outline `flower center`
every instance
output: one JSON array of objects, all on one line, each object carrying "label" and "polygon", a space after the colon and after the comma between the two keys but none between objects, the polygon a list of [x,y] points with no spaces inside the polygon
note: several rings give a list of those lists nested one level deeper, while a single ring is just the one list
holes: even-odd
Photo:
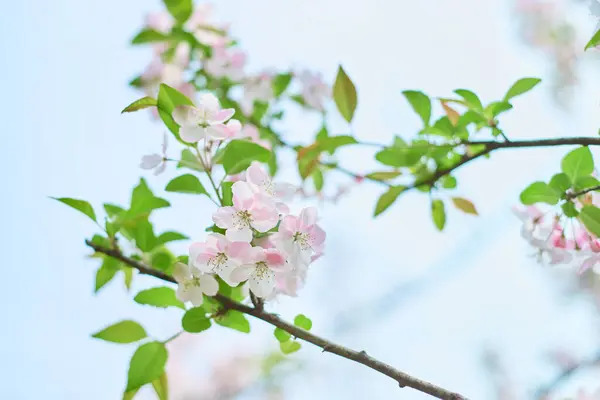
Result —
[{"label": "flower center", "polygon": [[264,179],[261,183],[262,186],[264,191],[271,196],[274,195],[274,186],[271,180],[267,179]]},{"label": "flower center", "polygon": [[293,240],[302,250],[306,250],[311,248],[311,245],[312,239],[309,234],[310,233],[302,232],[296,232],[293,236]]},{"label": "flower center", "polygon": [[243,210],[235,213],[233,217],[233,224],[234,228],[238,229],[242,229],[248,227],[249,227],[250,224],[252,220],[252,216],[249,211],[245,210]]},{"label": "flower center", "polygon": [[255,264],[255,269],[254,274],[257,279],[263,279],[269,275],[270,271],[265,261],[260,261]]},{"label": "flower center", "polygon": [[190,278],[185,280],[183,284],[185,289],[189,289],[193,287],[199,287],[200,285],[200,280],[198,277],[194,276]]},{"label": "flower center", "polygon": [[212,272],[216,273],[220,272],[224,265],[227,263],[228,259],[227,255],[224,253],[218,253],[218,254],[210,259],[209,258],[208,265]]}]

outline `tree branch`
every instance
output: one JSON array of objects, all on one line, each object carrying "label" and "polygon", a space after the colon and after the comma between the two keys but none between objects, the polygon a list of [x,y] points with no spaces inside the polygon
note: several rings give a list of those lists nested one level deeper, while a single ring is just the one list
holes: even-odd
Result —
[{"label": "tree branch", "polygon": [[[364,351],[356,351],[334,343],[313,334],[281,319],[277,315],[266,312],[260,307],[256,308],[235,301],[218,293],[214,298],[228,309],[232,309],[252,316],[284,330],[293,336],[318,346],[325,352],[329,352],[364,365],[393,379],[402,387],[410,387],[416,390],[430,395],[436,398],[446,400],[466,400],[466,397],[412,376],[398,370],[393,367],[370,356]],[[97,252],[113,257],[128,266],[136,269],[142,274],[149,275],[168,282],[176,283],[175,279],[171,276],[130,258],[122,254],[120,250],[107,248],[86,240],[86,244]]]}]

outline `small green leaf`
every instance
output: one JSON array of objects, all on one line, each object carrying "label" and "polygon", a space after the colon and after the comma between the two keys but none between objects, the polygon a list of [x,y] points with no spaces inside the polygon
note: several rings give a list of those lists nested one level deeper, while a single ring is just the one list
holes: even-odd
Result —
[{"label": "small green leaf", "polygon": [[169,192],[173,192],[193,194],[207,194],[206,190],[200,181],[197,177],[191,174],[185,174],[175,178],[168,183],[165,190]]},{"label": "small green leaf", "polygon": [[279,342],[285,342],[289,340],[290,340],[291,336],[289,333],[280,328],[275,328],[274,333],[274,335]]},{"label": "small green leaf", "polygon": [[521,193],[520,198],[521,202],[525,205],[531,205],[537,203],[544,203],[552,205],[556,205],[560,199],[559,194],[550,186],[544,182],[539,181],[531,184]]},{"label": "small green leaf", "polygon": [[184,304],[181,301],[177,299],[175,292],[171,287],[156,287],[150,289],[142,290],[134,297],[134,301],[138,303],[138,304],[147,305],[163,308],[172,307],[177,307],[185,310]]},{"label": "small green leaf", "polygon": [[120,268],[124,275],[124,283],[127,290],[130,290],[133,277],[133,268],[127,266],[125,267]]},{"label": "small green leaf", "polygon": [[454,92],[463,98],[468,108],[478,112],[483,112],[483,106],[480,100],[477,95],[473,92],[469,90],[463,89],[458,89],[454,91]]},{"label": "small green leaf", "polygon": [[199,159],[193,154],[191,150],[187,149],[183,149],[181,155],[180,160],[177,165],[177,168],[187,168],[201,172],[204,172],[204,168],[201,163]]},{"label": "small green leaf", "polygon": [[380,172],[376,172],[370,173],[365,176],[365,178],[378,181],[384,181],[391,180],[401,175],[401,172],[397,171],[382,171]]},{"label": "small green leaf", "polygon": [[288,87],[291,81],[292,77],[290,73],[282,73],[278,74],[273,78],[272,83],[273,92],[275,97],[279,97]]},{"label": "small green leaf", "polygon": [[589,50],[587,49],[592,48],[598,46],[600,43],[600,28],[592,37],[586,45],[584,50]]},{"label": "small green leaf", "polygon": [[322,190],[324,184],[324,180],[323,173],[320,168],[316,168],[311,174],[315,188],[316,191],[319,192]]},{"label": "small green leaf", "polygon": [[121,113],[132,112],[147,108],[152,107],[157,105],[157,101],[153,98],[147,96],[142,98],[135,101],[122,110]]},{"label": "small green leaf", "polygon": [[357,105],[357,94],[355,86],[344,70],[340,64],[333,88],[333,98],[340,113],[345,120],[349,123],[352,121]]},{"label": "small green leaf", "polygon": [[88,201],[71,198],[65,198],[67,197],[59,198],[51,197],[51,198],[63,203],[81,212],[87,216],[94,221],[96,221],[96,216],[93,208]]},{"label": "small green leaf", "polygon": [[575,206],[571,201],[568,201],[563,204],[562,205],[561,207],[565,215],[566,216],[570,218],[576,217],[580,214],[579,213]]},{"label": "small green leaf", "polygon": [[232,140],[227,146],[224,152],[222,161],[224,169],[228,175],[233,175],[241,172],[248,168],[252,161],[258,161],[264,163],[268,161],[271,155],[271,152],[265,148],[255,143],[244,140]]},{"label": "small green leaf", "polygon": [[414,110],[421,118],[425,126],[429,126],[431,115],[431,101],[428,96],[423,93],[419,91],[412,91],[410,90],[402,92],[405,97],[409,102]]},{"label": "small green leaf", "polygon": [[106,202],[103,206],[105,211],[108,215],[108,216],[112,218],[116,216],[125,211],[122,207],[113,204],[107,203]]},{"label": "small green leaf", "polygon": [[162,0],[169,12],[179,23],[183,23],[191,16],[193,9],[193,0]]},{"label": "small green leaf", "polygon": [[596,237],[600,237],[600,208],[592,205],[585,205],[580,212],[579,218],[583,223],[589,232],[593,233]]},{"label": "small green leaf", "polygon": [[377,202],[374,213],[374,217],[379,215],[392,205],[401,193],[405,190],[405,186],[394,186],[390,188],[389,187],[388,191],[381,195]]},{"label": "small green leaf", "polygon": [[189,238],[189,237],[181,233],[173,231],[167,231],[160,234],[157,238],[157,244],[160,245],[175,241],[184,240],[190,239]]},{"label": "small green leaf", "polygon": [[557,192],[561,197],[571,186],[571,182],[569,176],[564,173],[554,174],[549,183],[549,186]]},{"label": "small green leaf", "polygon": [[136,322],[131,320],[125,320],[107,327],[104,329],[92,335],[92,337],[115,343],[132,343],[144,339],[147,335],[143,327]]},{"label": "small green leaf", "polygon": [[164,248],[158,248],[152,251],[151,258],[151,265],[156,269],[163,271],[167,271],[175,262],[175,258],[173,254],[167,249],[163,247]]},{"label": "small green leaf", "polygon": [[591,188],[593,187],[600,186],[600,181],[594,177],[590,176],[584,176],[577,179],[573,186],[576,191],[578,191]]},{"label": "small green leaf", "polygon": [[432,218],[434,223],[438,230],[442,231],[444,227],[446,222],[446,218],[445,207],[443,201],[438,199],[434,199],[436,200],[432,200],[431,207]]},{"label": "small green leaf", "polygon": [[299,342],[291,340],[289,340],[285,342],[280,342],[280,347],[281,351],[285,354],[289,354],[293,353],[297,351],[301,348],[301,344]]},{"label": "small green leaf", "polygon": [[139,220],[131,230],[137,247],[144,252],[148,252],[154,249],[158,245],[157,240],[154,233],[152,224],[146,219],[142,219],[144,220]]},{"label": "small green leaf", "polygon": [[329,136],[325,138],[318,140],[319,148],[324,151],[328,151],[330,154],[334,154],[335,150],[336,150],[340,147],[344,146],[358,143],[354,137],[347,135],[341,135],[337,136]]},{"label": "small green leaf", "polygon": [[188,310],[184,315],[182,319],[182,326],[185,331],[193,333],[198,333],[208,329],[211,327],[211,321],[206,316],[206,310],[201,307],[195,307]]},{"label": "small green leaf", "polygon": [[485,115],[489,117],[490,118],[496,117],[502,113],[509,110],[513,108],[511,104],[506,101],[498,101],[490,103],[486,108],[485,111]]},{"label": "small green leaf", "polygon": [[457,187],[457,182],[456,178],[449,175],[445,175],[445,176],[441,178],[441,183],[443,188],[448,189],[453,189]]},{"label": "small green leaf", "polygon": [[244,314],[238,311],[230,310],[225,313],[227,314],[221,316],[215,317],[215,322],[220,325],[226,327],[245,333],[250,333],[250,325]]},{"label": "small green leaf", "polygon": [[148,383],[160,377],[164,372],[164,368],[168,357],[168,353],[163,343],[155,341],[140,345],[131,358],[128,374],[128,379],[126,392],[137,389]]},{"label": "small green leaf", "polygon": [[302,314],[300,314],[295,317],[294,321],[294,325],[295,325],[304,329],[308,331],[312,328],[312,322],[309,318]]},{"label": "small green leaf", "polygon": [[127,218],[136,218],[142,215],[147,215],[153,210],[170,206],[170,204],[167,200],[154,196],[154,195],[146,183],[145,179],[141,178],[139,183],[133,190],[131,199],[130,208],[127,212]]},{"label": "small green leaf", "polygon": [[572,182],[576,182],[578,178],[591,175],[594,169],[594,161],[591,152],[588,147],[580,147],[568,153],[563,159],[561,164],[562,172],[568,175]]},{"label": "small green leaf", "polygon": [[524,78],[520,79],[513,84],[504,97],[504,101],[508,101],[513,98],[529,91],[541,82],[541,79],[537,78],[533,78],[529,77],[530,78]]},{"label": "small green leaf", "polygon": [[232,189],[233,182],[223,182],[221,186],[223,203],[223,206],[233,206],[232,199],[233,196]]},{"label": "small green leaf", "polygon": [[131,40],[131,44],[135,45],[148,43],[165,41],[169,39],[166,35],[161,32],[151,29],[145,29],[140,32]]},{"label": "small green leaf", "polygon": [[159,89],[157,100],[157,106],[159,115],[167,127],[174,135],[179,142],[186,144],[181,139],[179,135],[179,127],[172,117],[172,112],[176,107],[185,105],[194,106],[193,102],[183,94],[175,89],[161,82]]},{"label": "small green leaf", "polygon": [[102,264],[99,268],[96,273],[95,284],[95,293],[96,293],[114,278],[115,275],[120,269],[118,260],[111,257],[105,257]]},{"label": "small green leaf", "polygon": [[157,394],[158,400],[168,400],[168,378],[166,372],[165,372],[158,378],[152,381],[152,385],[156,394]]},{"label": "small green leaf", "polygon": [[478,213],[473,203],[470,201],[466,199],[458,197],[452,197],[452,201],[455,207],[465,213],[473,215],[478,215]]},{"label": "small green leaf", "polygon": [[133,400],[139,389],[135,389],[135,390],[125,392],[122,397],[122,400]]}]

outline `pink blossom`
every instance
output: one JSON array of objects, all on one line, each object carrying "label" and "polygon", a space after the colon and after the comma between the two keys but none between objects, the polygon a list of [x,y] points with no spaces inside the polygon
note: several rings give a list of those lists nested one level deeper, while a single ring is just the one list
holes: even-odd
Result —
[{"label": "pink blossom", "polygon": [[194,306],[198,306],[202,305],[203,299],[203,295],[213,296],[217,294],[218,290],[218,283],[212,275],[208,275],[202,274],[200,270],[188,263],[188,265],[181,263],[176,263],[174,267],[173,276],[178,284],[176,296],[180,301],[185,302],[190,301]]},{"label": "pink blossom", "polygon": [[290,200],[297,190],[293,185],[286,183],[276,183],[271,180],[271,178],[258,162],[253,162],[246,172],[246,180],[255,193],[260,193],[272,198],[276,201],[276,206],[279,212],[285,214],[289,213],[289,207],[282,201]]},{"label": "pink blossom", "polygon": [[202,272],[217,274],[227,283],[231,285],[230,274],[240,263],[240,257],[252,246],[247,242],[232,242],[223,235],[217,233],[213,233],[208,235],[206,242],[201,242],[193,243],[190,247],[190,262]]},{"label": "pink blossom", "polygon": [[163,11],[159,12],[150,13],[146,15],[146,20],[145,25],[149,28],[162,33],[167,33],[171,31],[173,24],[173,20],[171,16],[168,12]]},{"label": "pink blossom", "polygon": [[243,113],[250,116],[254,110],[254,101],[267,102],[273,99],[274,97],[272,78],[272,73],[265,72],[255,77],[247,78],[243,86],[244,94],[240,103]]},{"label": "pink blossom", "polygon": [[234,138],[239,135],[242,129],[242,125],[241,124],[238,120],[232,119],[226,124],[224,129],[226,136],[226,138]]},{"label": "pink blossom", "polygon": [[327,84],[325,84],[320,74],[311,72],[306,70],[297,75],[302,85],[302,95],[305,102],[308,106],[320,111],[324,111],[324,102],[331,97],[331,90]]},{"label": "pink blossom", "polygon": [[246,124],[239,133],[238,136],[240,138],[250,138],[253,142],[258,144],[267,149],[271,150],[272,146],[268,140],[261,139],[259,132],[256,126],[250,124]]},{"label": "pink blossom", "polygon": [[180,125],[180,135],[182,140],[191,143],[197,142],[205,138],[212,139],[225,139],[227,136],[227,127],[224,123],[232,117],[234,113],[234,109],[221,109],[218,99],[212,94],[208,93],[201,96],[199,107],[189,106],[179,106],[175,108],[172,115],[176,123]]},{"label": "pink blossom", "polygon": [[244,69],[246,61],[246,54],[239,50],[230,50],[221,45],[213,48],[212,57],[204,62],[204,68],[208,73],[217,78],[228,78],[234,81],[240,81],[244,76]]},{"label": "pink blossom", "polygon": [[242,282],[247,280],[251,291],[257,296],[263,298],[267,298],[271,296],[275,289],[275,278],[277,274],[282,273],[285,269],[285,257],[277,249],[266,249],[259,247],[253,247],[247,251],[244,257],[244,263],[233,271],[231,275],[232,280],[236,282]]},{"label": "pink blossom", "polygon": [[252,229],[262,232],[266,232],[273,228],[277,225],[279,218],[275,205],[271,199],[259,193],[254,193],[250,186],[245,182],[238,181],[234,183],[232,187],[233,197],[233,206],[221,207],[213,214],[213,220],[217,226],[226,230],[226,236],[233,241],[241,241],[250,242],[252,239]]},{"label": "pink blossom", "polygon": [[273,234],[273,241],[277,246],[281,250],[287,255],[291,264],[307,266],[312,262],[312,255],[323,253],[326,234],[317,224],[317,209],[314,207],[309,207],[302,210],[299,217],[289,215],[283,218],[277,233]]}]

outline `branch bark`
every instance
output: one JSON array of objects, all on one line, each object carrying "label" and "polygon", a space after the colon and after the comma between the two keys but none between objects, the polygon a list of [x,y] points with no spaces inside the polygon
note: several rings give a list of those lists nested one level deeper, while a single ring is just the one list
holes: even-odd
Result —
[{"label": "branch bark", "polygon": [[[329,352],[364,365],[389,377],[396,381],[400,387],[409,387],[439,399],[448,400],[467,400],[466,397],[400,371],[389,365],[370,356],[364,351],[358,351],[347,348],[320,337],[281,319],[276,315],[265,311],[260,307],[252,307],[235,301],[218,293],[214,298],[220,302],[227,309],[233,309],[252,316],[284,330],[293,336],[313,344],[321,348],[323,352]],[[86,239],[86,244],[97,252],[115,258],[130,267],[136,269],[142,274],[149,275],[167,282],[176,283],[175,279],[171,276],[126,256],[117,248],[109,248],[95,244]]]}]

